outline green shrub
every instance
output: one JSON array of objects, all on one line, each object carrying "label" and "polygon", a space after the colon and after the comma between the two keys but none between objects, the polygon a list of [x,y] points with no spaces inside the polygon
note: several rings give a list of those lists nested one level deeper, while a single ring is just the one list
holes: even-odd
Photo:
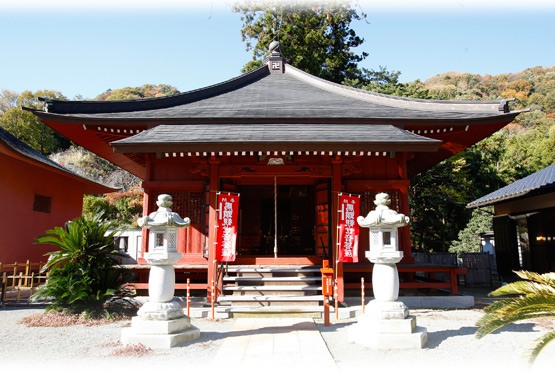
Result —
[{"label": "green shrub", "polygon": [[111,313],[117,312],[134,311],[134,303],[127,298],[132,293],[121,286],[129,280],[127,272],[118,265],[118,257],[122,255],[114,247],[115,234],[119,231],[112,222],[104,220],[102,213],[98,213],[88,218],[80,217],[66,223],[63,228],[59,227],[46,231],[46,235],[37,237],[37,243],[54,245],[59,250],[46,254],[51,256],[43,271],[49,271],[48,281],[34,295],[35,299],[48,299],[52,301],[48,309],[65,310],[74,313],[83,313],[91,317],[105,317]]}]

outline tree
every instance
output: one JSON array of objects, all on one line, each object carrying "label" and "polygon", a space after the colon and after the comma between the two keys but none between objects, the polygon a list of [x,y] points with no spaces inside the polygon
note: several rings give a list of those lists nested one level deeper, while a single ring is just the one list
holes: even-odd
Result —
[{"label": "tree", "polygon": [[424,84],[419,79],[413,82],[403,83],[399,82],[400,71],[389,71],[386,67],[380,66],[379,71],[362,68],[360,71],[360,76],[355,79],[347,79],[342,83],[347,86],[359,88],[373,92],[397,96],[424,99],[430,99],[429,93]]},{"label": "tree", "polygon": [[425,252],[435,251],[440,253],[448,250],[452,240],[456,239],[462,225],[467,223],[469,216],[465,206],[473,189],[470,174],[470,167],[465,159],[459,154],[441,162],[437,165],[411,178],[411,185],[409,191],[409,199],[411,211],[411,232],[414,251]]},{"label": "tree", "polygon": [[38,109],[42,109],[42,103],[37,99],[41,97],[55,99],[66,99],[60,92],[45,90],[35,92],[27,91],[19,94],[5,90],[2,93],[2,110],[6,109],[0,117],[0,125],[16,137],[44,155],[48,155],[60,148],[65,149],[71,145],[69,141],[54,131],[39,120],[33,113],[20,109],[24,106]]},{"label": "tree", "polygon": [[150,84],[146,84],[139,87],[125,87],[120,89],[112,90],[110,89],[96,97],[95,100],[111,101],[118,100],[125,100],[138,99],[153,98],[174,95],[180,93],[174,86],[163,84],[156,85]]},{"label": "tree", "polygon": [[87,218],[92,218],[96,212],[101,211],[118,226],[125,227],[138,227],[137,220],[142,214],[144,192],[139,184],[122,192],[112,193],[98,196],[90,195],[84,195],[83,212],[83,216]]},{"label": "tree", "polygon": [[483,232],[492,231],[493,227],[492,219],[493,217],[493,210],[490,206],[485,208],[478,208],[473,211],[470,219],[465,228],[460,231],[458,235],[458,239],[453,241],[449,249],[450,252],[456,253],[460,256],[464,252],[481,252],[480,236],[476,234]]},{"label": "tree", "polygon": [[37,299],[49,299],[53,302],[47,309],[66,310],[72,313],[84,313],[92,317],[104,317],[111,312],[117,311],[112,301],[121,299],[130,295],[126,288],[121,286],[130,280],[126,275],[126,271],[119,266],[116,257],[122,255],[115,247],[115,236],[119,231],[115,223],[106,220],[100,212],[89,218],[80,217],[66,223],[64,227],[57,227],[46,231],[46,234],[37,238],[37,243],[50,244],[58,249],[47,254],[51,257],[43,270],[49,272],[48,280],[46,284],[40,287],[33,297]]},{"label": "tree", "polygon": [[[484,309],[485,314],[476,324],[479,328],[475,336],[480,339],[502,327],[515,322],[530,319],[542,317],[555,318],[555,273],[540,274],[524,271],[519,271],[515,273],[524,280],[511,283],[501,287],[490,294],[492,296],[509,296],[520,295],[517,297],[512,297],[498,301],[489,306]],[[555,330],[551,330],[537,341],[536,345],[531,352],[529,360],[532,364],[545,346],[555,339]]]},{"label": "tree", "polygon": [[0,91],[0,116],[10,109],[16,107],[17,105],[17,101],[19,94],[15,92],[8,90],[4,90]]},{"label": "tree", "polygon": [[243,27],[241,31],[242,40],[246,42],[247,51],[253,51],[253,60],[244,66],[243,71],[249,71],[261,65],[271,41],[279,41],[282,45],[282,53],[290,64],[313,75],[335,82],[340,83],[347,79],[355,79],[361,75],[357,64],[368,55],[364,52],[359,55],[351,51],[365,42],[349,27],[352,21],[366,18],[365,14],[360,15],[346,2],[287,2],[267,0],[236,3],[233,7],[233,12],[242,13]]}]

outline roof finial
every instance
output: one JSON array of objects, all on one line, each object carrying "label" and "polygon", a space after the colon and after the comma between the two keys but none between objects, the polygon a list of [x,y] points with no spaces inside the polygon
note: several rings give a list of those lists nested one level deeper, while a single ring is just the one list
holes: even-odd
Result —
[{"label": "roof finial", "polygon": [[284,74],[285,61],[281,53],[282,46],[280,42],[276,41],[272,41],[269,46],[270,54],[266,58],[264,62],[268,64],[269,69],[272,74]]},{"label": "roof finial", "polygon": [[276,41],[272,41],[269,46],[269,49],[270,53],[275,52],[273,51],[281,52],[282,46],[280,42]]}]

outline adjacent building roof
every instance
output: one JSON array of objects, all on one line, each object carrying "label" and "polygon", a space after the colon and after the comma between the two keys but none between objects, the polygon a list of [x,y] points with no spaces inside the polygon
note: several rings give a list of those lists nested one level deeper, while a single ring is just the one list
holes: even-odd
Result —
[{"label": "adjacent building roof", "polygon": [[467,205],[468,208],[475,208],[495,204],[506,201],[555,191],[555,164],[524,178],[480,198],[472,202]]},{"label": "adjacent building roof", "polygon": [[13,155],[27,162],[30,162],[41,167],[77,180],[89,185],[94,192],[90,193],[102,193],[116,191],[119,189],[117,188],[107,186],[86,178],[71,171],[56,163],[32,148],[1,127],[0,128],[0,153],[2,150],[2,146]]}]

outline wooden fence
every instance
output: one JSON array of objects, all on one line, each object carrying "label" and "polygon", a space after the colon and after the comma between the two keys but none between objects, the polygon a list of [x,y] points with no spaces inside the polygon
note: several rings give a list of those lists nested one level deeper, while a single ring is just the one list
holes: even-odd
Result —
[{"label": "wooden fence", "polygon": [[491,287],[493,283],[493,278],[495,277],[499,278],[495,259],[492,254],[487,253],[462,253],[461,260],[461,266],[468,269],[468,273],[465,277],[465,286],[472,287]]},{"label": "wooden fence", "polygon": [[34,290],[40,285],[45,283],[47,278],[47,273],[40,273],[45,263],[41,262],[35,263],[28,261],[24,263],[4,264],[0,263],[0,305],[4,305],[8,301],[15,301],[19,302],[23,300],[28,300],[32,295]]},{"label": "wooden fence", "polygon": [[[462,253],[459,259],[455,253],[414,253],[415,263],[428,263],[445,266],[456,266],[464,268],[468,270],[467,274],[461,277],[464,286],[469,287],[491,287],[493,284],[493,279],[499,277],[494,256],[486,252],[482,253]],[[446,280],[446,274],[441,274],[437,273],[435,279],[442,280]]]}]

